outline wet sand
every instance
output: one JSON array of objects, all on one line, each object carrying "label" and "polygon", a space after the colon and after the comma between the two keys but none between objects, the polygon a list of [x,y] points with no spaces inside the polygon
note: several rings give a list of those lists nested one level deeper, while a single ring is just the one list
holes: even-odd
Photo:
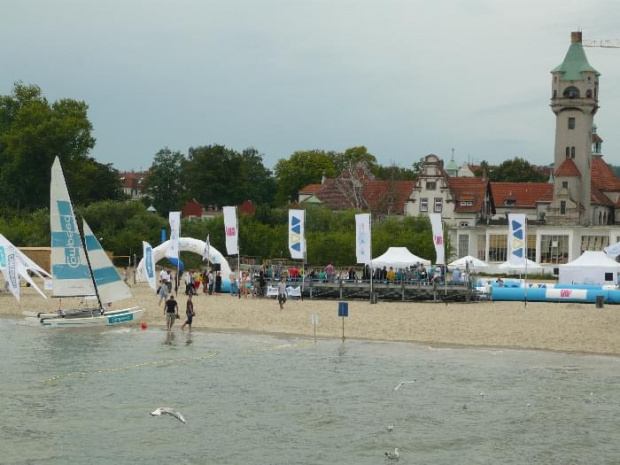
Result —
[{"label": "wet sand", "polygon": [[[503,347],[620,355],[620,306],[607,305],[602,309],[596,309],[594,304],[542,303],[528,303],[526,307],[522,302],[429,303],[381,302],[373,305],[366,301],[349,301],[349,314],[344,323],[344,333],[346,338],[412,342],[443,346]],[[313,336],[312,314],[317,314],[316,336],[320,338],[342,338],[342,318],[338,318],[338,300],[289,300],[281,311],[276,300],[268,298],[237,298],[230,295],[210,296],[201,293],[194,297],[194,329]],[[58,308],[58,299],[44,299],[31,288],[23,287],[20,305],[9,293],[0,292],[0,317],[22,318],[21,311],[52,312]],[[165,326],[163,303],[159,306],[157,297],[147,284],[132,285],[133,299],[116,303],[113,308],[123,308],[139,304],[144,310],[143,318],[132,324],[141,324]],[[174,331],[179,331],[184,320],[186,296],[180,293],[178,297],[181,317],[175,324]],[[62,308],[70,308],[73,299],[62,299]]]}]

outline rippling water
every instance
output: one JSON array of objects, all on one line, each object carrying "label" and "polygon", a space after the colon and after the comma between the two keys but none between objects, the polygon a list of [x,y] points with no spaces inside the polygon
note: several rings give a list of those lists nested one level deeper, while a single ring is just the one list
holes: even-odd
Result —
[{"label": "rippling water", "polygon": [[[399,464],[593,464],[620,463],[620,358],[530,351],[435,348],[413,344],[358,341],[320,340],[241,334],[194,332],[191,336],[178,332],[171,338],[161,329],[56,329],[28,327],[7,319],[0,321],[1,387],[0,464],[384,464],[384,451],[402,450]],[[188,421],[185,425],[168,416],[152,417],[148,413],[159,406],[171,406],[182,412]],[[398,382],[417,380],[395,391]]]}]

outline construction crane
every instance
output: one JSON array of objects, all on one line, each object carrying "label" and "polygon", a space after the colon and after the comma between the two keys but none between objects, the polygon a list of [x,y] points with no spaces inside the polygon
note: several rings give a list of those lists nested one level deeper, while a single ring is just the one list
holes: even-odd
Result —
[{"label": "construction crane", "polygon": [[611,48],[620,48],[620,40],[596,39],[584,39],[581,44],[585,47],[590,47]]}]

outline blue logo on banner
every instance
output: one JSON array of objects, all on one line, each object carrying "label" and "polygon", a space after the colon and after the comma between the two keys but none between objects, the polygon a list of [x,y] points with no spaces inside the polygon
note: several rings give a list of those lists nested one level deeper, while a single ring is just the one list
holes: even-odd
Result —
[{"label": "blue logo on banner", "polygon": [[338,316],[341,317],[348,317],[348,302],[339,302],[338,311]]},{"label": "blue logo on banner", "polygon": [[524,240],[523,224],[517,221],[512,220],[512,225],[513,232],[512,243],[512,255],[517,256],[515,257],[523,258],[524,254]]},{"label": "blue logo on banner", "polygon": [[301,252],[301,219],[295,216],[291,216],[291,248],[297,252]]}]

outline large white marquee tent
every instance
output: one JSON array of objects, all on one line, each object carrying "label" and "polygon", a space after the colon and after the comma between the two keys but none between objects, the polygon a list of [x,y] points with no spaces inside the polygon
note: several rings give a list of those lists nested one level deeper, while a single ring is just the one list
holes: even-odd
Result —
[{"label": "large white marquee tent", "polygon": [[430,260],[419,257],[410,252],[407,247],[390,247],[384,254],[372,260],[372,264],[373,268],[386,266],[387,268],[392,267],[395,269],[409,267],[419,263],[427,266],[431,264]]},{"label": "large white marquee tent", "polygon": [[604,251],[585,251],[581,256],[569,263],[559,266],[559,271],[558,284],[566,284],[615,285],[618,281],[618,276],[620,273],[620,264],[607,256]]}]

